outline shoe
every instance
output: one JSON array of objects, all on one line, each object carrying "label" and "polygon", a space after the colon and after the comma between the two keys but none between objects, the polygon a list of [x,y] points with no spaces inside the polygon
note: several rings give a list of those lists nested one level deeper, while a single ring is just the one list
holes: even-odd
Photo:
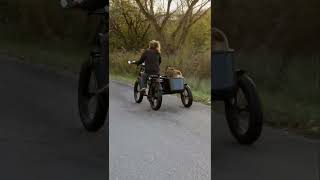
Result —
[{"label": "shoe", "polygon": [[140,92],[145,92],[146,90],[146,88],[142,88],[141,87]]}]

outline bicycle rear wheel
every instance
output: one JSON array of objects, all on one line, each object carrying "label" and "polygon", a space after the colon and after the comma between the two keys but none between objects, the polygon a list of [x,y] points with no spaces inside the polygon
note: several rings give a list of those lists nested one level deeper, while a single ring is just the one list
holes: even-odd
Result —
[{"label": "bicycle rear wheel", "polygon": [[108,87],[102,92],[98,93],[98,85],[94,65],[91,60],[87,60],[87,61],[83,63],[80,71],[78,89],[78,105],[81,122],[88,131],[96,131],[100,129],[104,125],[107,115],[109,106],[108,101]]}]

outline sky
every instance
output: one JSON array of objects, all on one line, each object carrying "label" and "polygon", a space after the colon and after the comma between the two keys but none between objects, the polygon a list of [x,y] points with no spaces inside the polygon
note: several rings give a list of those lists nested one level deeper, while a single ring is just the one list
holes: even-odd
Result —
[{"label": "sky", "polygon": [[[171,6],[170,11],[173,11],[174,10],[181,5],[181,2],[187,2],[184,0],[173,0]],[[169,1],[165,0],[155,0],[155,7],[165,7],[163,8],[167,9],[167,2]],[[211,7],[211,0],[198,0],[200,1],[196,4],[199,5],[207,1],[210,1],[206,4],[205,8],[207,8]]]}]

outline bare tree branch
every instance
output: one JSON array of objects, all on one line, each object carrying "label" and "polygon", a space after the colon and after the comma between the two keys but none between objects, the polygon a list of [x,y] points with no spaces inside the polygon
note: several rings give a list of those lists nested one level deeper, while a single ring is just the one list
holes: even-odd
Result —
[{"label": "bare tree branch", "polygon": [[[209,7],[210,0],[148,0],[134,0],[142,13],[150,22],[157,33],[160,39],[166,48],[173,51],[182,46],[186,39],[188,33],[192,25],[193,25],[200,19],[207,14]],[[165,32],[168,22],[174,22],[176,25],[173,31],[170,33]],[[154,10],[155,6],[157,6],[157,11]],[[174,3],[177,5],[172,9]]]}]

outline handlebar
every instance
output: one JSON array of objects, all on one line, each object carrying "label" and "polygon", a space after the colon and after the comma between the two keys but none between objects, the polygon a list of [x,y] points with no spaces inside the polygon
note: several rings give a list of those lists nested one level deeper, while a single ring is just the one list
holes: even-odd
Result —
[{"label": "handlebar", "polygon": [[60,4],[62,8],[76,8],[80,6],[80,2],[77,0],[60,0]]},{"label": "handlebar", "polygon": [[137,62],[135,61],[130,61],[129,59],[128,64],[135,64]]},{"label": "handlebar", "polygon": [[[128,64],[136,64],[138,62],[136,61],[132,60],[134,61],[128,60]],[[141,65],[140,63],[141,66],[145,66],[145,65],[144,61]]]}]

